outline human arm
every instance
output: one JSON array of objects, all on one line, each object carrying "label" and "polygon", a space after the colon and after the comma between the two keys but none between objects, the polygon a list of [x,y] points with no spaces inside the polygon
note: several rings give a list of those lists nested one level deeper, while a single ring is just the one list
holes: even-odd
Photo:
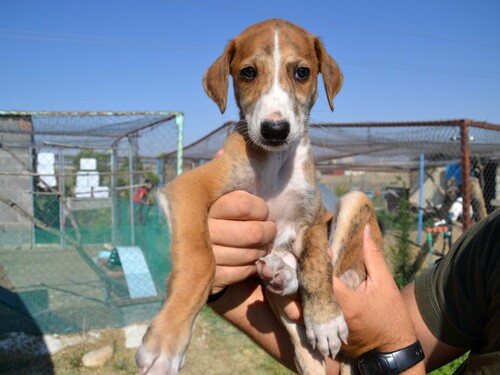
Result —
[{"label": "human arm", "polygon": [[[366,226],[364,234],[363,249],[363,255],[365,266],[367,270],[367,279],[361,283],[359,287],[354,290],[348,288],[340,278],[334,278],[334,292],[340,304],[349,328],[348,344],[344,349],[355,358],[371,350],[377,350],[381,352],[392,352],[411,345],[418,339],[412,320],[385,260],[384,255],[372,239],[370,227]],[[425,374],[424,362],[420,362],[402,373],[406,374]]]},{"label": "human arm", "polygon": [[[425,371],[431,371],[440,367],[463,354],[466,350],[462,348],[450,346],[436,338],[431,332],[425,323],[418,308],[415,296],[415,282],[411,283],[398,292],[382,254],[371,240],[369,233],[365,233],[364,250],[365,263],[368,270],[368,279],[355,291],[349,290],[338,277],[334,279],[334,289],[349,326],[350,334],[348,340],[349,344],[356,344],[355,348],[347,349],[355,356],[376,348],[381,351],[393,351],[406,346],[415,341],[415,335],[420,342],[425,354],[424,361],[413,368],[408,370],[407,374],[422,373],[425,364]],[[294,300],[282,301],[284,310],[290,318],[296,320],[301,320],[301,308],[299,303]],[[412,322],[410,326],[408,319]]]},{"label": "human arm", "polygon": [[412,282],[401,290],[401,294],[407,309],[409,313],[418,338],[424,350],[425,356],[424,360],[426,371],[431,371],[440,367],[458,357],[466,352],[466,350],[462,348],[454,347],[443,342],[436,338],[431,332],[425,323],[419,311],[415,297],[415,282]]},{"label": "human arm", "polygon": [[[288,367],[293,369],[293,348],[286,332],[267,304],[260,282],[246,278],[256,273],[254,263],[263,253],[255,252],[255,244],[265,244],[270,240],[266,232],[272,226],[251,224],[254,228],[249,231],[244,225],[246,217],[252,217],[256,221],[266,222],[267,214],[264,202],[257,197],[240,192],[226,195],[212,207],[209,224],[217,265],[214,292],[220,291],[225,285],[231,285],[221,299],[211,304],[212,309],[243,331],[268,352]],[[376,247],[368,233],[364,251],[365,260],[368,264],[369,278],[358,291],[350,291],[338,278],[334,283],[340,302],[347,306],[346,316],[348,323],[352,320],[356,324],[351,328],[351,335],[349,339],[353,354],[358,355],[375,348],[384,351],[393,351],[404,347],[415,342],[415,332],[398,291],[381,253]],[[286,313],[292,318],[300,320],[301,316],[300,304],[285,297],[278,297]],[[362,342],[367,329],[381,335],[367,343]],[[338,373],[338,365],[334,360],[328,360],[328,374]],[[405,373],[412,374],[423,373],[423,364],[420,363]],[[373,318],[372,304],[377,314],[383,315],[386,319],[382,322]],[[397,320],[392,312],[397,305]],[[351,301],[351,293],[356,293]],[[261,327],[264,321],[266,328]],[[246,252],[241,249],[251,249]]]},{"label": "human arm", "polygon": [[[392,352],[406,347],[414,343],[417,338],[416,333],[402,297],[387,266],[383,254],[371,238],[369,226],[365,229],[363,245],[363,256],[367,273],[367,279],[355,290],[349,289],[340,278],[335,277],[333,283],[334,292],[340,304],[349,329],[348,345],[343,346],[343,350],[354,358],[372,350],[377,350],[383,352]],[[297,320],[302,320],[302,310],[299,302],[281,299],[283,309],[290,319]],[[425,374],[424,364],[421,362],[404,372],[404,374]]]}]

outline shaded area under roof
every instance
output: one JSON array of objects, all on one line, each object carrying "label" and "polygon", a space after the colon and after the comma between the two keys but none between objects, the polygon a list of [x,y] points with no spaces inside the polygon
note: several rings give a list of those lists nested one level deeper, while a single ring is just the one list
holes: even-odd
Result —
[{"label": "shaded area under roof", "polygon": [[[7,119],[22,119],[26,122],[30,122],[32,126],[19,126],[0,129],[0,132],[19,133],[25,135],[31,134],[31,146],[35,147],[56,148],[91,148],[101,149],[126,147],[122,142],[131,140],[137,144],[142,153],[154,157],[159,155],[165,151],[155,140],[161,138],[162,127],[165,123],[174,119],[181,112],[38,112],[16,111],[0,111],[0,118]],[[25,147],[27,145],[5,144],[10,147]]]},{"label": "shaded area under roof", "polygon": [[[385,122],[322,124],[310,124],[309,133],[316,165],[322,169],[350,169],[405,170],[418,168],[421,152],[426,156],[426,166],[439,165],[460,160],[461,127],[468,127],[469,137],[470,155],[474,157],[500,158],[500,125],[460,119],[457,120],[410,122]],[[234,122],[227,122],[199,140],[185,147],[183,154],[184,159],[193,161],[208,160],[221,148],[227,136],[233,129]]]}]

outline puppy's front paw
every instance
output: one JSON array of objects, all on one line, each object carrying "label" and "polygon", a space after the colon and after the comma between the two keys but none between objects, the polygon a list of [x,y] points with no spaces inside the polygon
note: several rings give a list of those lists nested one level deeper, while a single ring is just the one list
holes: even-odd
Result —
[{"label": "puppy's front paw", "polygon": [[189,335],[186,337],[172,331],[168,332],[163,332],[163,330],[156,330],[152,324],[143,339],[143,343],[136,353],[136,363],[140,370],[141,375],[177,375],[182,367],[184,366],[186,349],[189,343]]},{"label": "puppy's front paw", "polygon": [[342,342],[347,345],[348,332],[348,328],[342,313],[325,322],[320,322],[316,321],[312,318],[305,317],[306,334],[309,341],[313,348],[318,350],[324,357],[328,357],[331,353],[332,358],[335,358],[340,349]]},{"label": "puppy's front paw", "polygon": [[168,356],[161,351],[143,344],[138,350],[136,354],[136,363],[140,370],[141,375],[149,374],[147,375],[177,375],[179,371],[184,365],[184,354],[177,354],[172,356]]},{"label": "puppy's front paw", "polygon": [[298,282],[296,270],[286,263],[283,258],[272,253],[271,253],[257,261],[256,266],[257,266],[257,270],[260,276],[265,283],[267,289],[274,293],[282,295],[289,295],[298,291]]}]

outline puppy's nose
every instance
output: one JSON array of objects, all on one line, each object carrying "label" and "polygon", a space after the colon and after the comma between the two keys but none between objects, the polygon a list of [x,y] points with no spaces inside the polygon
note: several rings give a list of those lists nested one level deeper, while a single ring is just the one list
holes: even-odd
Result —
[{"label": "puppy's nose", "polygon": [[285,141],[290,132],[290,126],[289,122],[285,120],[277,121],[266,120],[261,123],[261,134],[266,141],[279,143]]}]

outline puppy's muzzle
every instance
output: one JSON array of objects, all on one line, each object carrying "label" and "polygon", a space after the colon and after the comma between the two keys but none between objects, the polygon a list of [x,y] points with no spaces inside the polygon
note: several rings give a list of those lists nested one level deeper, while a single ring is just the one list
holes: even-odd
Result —
[{"label": "puppy's muzzle", "polygon": [[285,143],[290,132],[290,124],[287,120],[274,121],[270,120],[266,120],[261,123],[261,134],[264,141],[267,145],[273,146],[277,146],[281,145]]}]

